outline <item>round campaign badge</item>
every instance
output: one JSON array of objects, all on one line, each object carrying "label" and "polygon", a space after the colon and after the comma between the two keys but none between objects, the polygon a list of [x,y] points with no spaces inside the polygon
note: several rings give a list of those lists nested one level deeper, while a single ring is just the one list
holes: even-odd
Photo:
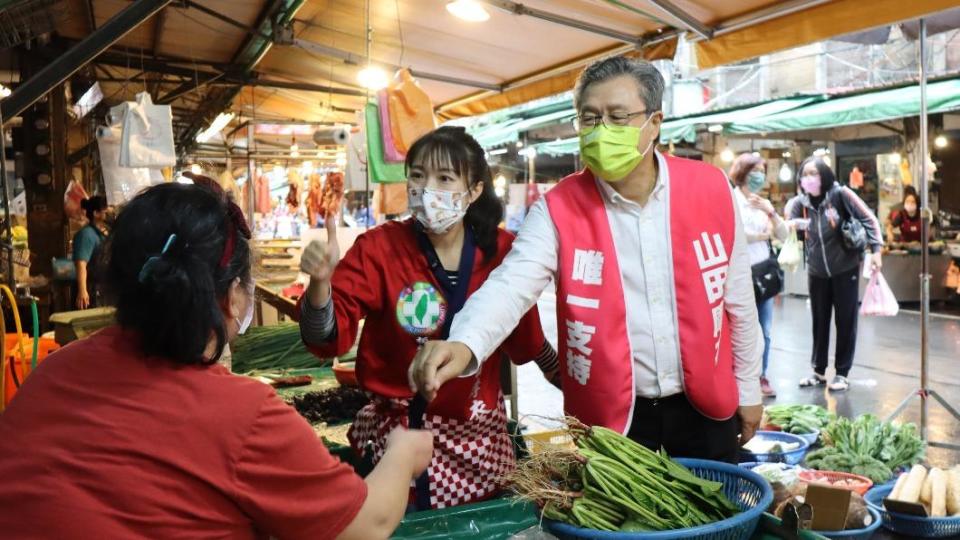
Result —
[{"label": "round campaign badge", "polygon": [[446,300],[432,284],[425,282],[417,282],[401,290],[396,309],[398,323],[408,333],[415,336],[426,336],[434,334],[444,323],[447,309]]}]

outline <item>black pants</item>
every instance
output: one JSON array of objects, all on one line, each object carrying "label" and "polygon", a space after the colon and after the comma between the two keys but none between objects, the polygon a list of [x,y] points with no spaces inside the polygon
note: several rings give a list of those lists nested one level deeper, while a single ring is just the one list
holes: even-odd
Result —
[{"label": "black pants", "polygon": [[671,457],[682,457],[706,459],[731,463],[737,463],[738,451],[739,420],[737,416],[725,421],[715,421],[704,416],[691,405],[683,393],[657,400],[637,398],[631,427],[627,436],[653,450],[664,448]]},{"label": "black pants", "polygon": [[852,367],[856,344],[858,310],[859,276],[859,268],[828,278],[809,277],[809,292],[811,305],[813,329],[813,349],[811,363],[816,374],[824,375],[828,366],[831,318],[835,313],[837,334],[836,339],[835,361],[837,374],[846,377]]}]

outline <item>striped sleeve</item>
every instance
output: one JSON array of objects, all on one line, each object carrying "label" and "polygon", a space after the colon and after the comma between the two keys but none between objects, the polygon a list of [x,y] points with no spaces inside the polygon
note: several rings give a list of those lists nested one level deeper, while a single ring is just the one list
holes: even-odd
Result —
[{"label": "striped sleeve", "polygon": [[334,316],[333,299],[331,295],[325,305],[318,309],[311,306],[309,301],[305,299],[301,302],[301,310],[300,327],[301,337],[304,342],[309,345],[322,345],[327,343],[333,339],[336,335],[336,317]]},{"label": "striped sleeve", "polygon": [[858,196],[850,189],[844,186],[842,190],[845,205],[850,213],[858,220],[862,223],[866,232],[868,243],[871,247],[873,252],[877,252],[881,250],[883,243],[883,233],[878,219],[862,199]]}]

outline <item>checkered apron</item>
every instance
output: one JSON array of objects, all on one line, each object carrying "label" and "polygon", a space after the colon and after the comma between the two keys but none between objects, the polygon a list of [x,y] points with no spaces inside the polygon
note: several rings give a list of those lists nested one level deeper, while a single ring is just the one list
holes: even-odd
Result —
[{"label": "checkered apron", "polygon": [[[498,408],[479,414],[473,420],[459,420],[432,414],[425,414],[423,426],[434,433],[434,454],[428,469],[431,507],[435,509],[461,505],[488,499],[499,491],[499,480],[515,467],[515,456],[512,443],[506,431],[507,418],[502,395],[498,395]],[[390,399],[374,396],[373,401],[359,412],[348,435],[355,450],[359,452],[373,452],[374,464],[382,458],[388,434],[396,427],[408,424],[407,411],[410,399]]]}]

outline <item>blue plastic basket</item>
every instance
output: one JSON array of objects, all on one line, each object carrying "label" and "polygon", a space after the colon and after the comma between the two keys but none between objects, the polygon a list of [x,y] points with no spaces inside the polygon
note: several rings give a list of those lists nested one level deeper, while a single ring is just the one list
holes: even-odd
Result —
[{"label": "blue plastic basket", "polygon": [[794,434],[802,438],[811,446],[815,445],[819,438],[820,434],[820,430],[813,430],[815,431],[810,433],[806,433]]},{"label": "blue plastic basket", "polygon": [[912,537],[929,538],[952,538],[960,536],[960,517],[928,518],[913,516],[887,511],[883,506],[883,500],[893,489],[892,483],[872,488],[865,497],[868,506],[881,514],[884,527],[899,534]]},{"label": "blue plastic basket", "polygon": [[882,522],[882,518],[881,513],[874,508],[868,507],[868,511],[873,518],[871,525],[865,528],[840,531],[813,531],[818,534],[831,539],[858,540],[869,540],[881,526]]},{"label": "blue plastic basket", "polygon": [[611,532],[588,529],[550,520],[544,520],[545,527],[561,540],[576,539],[626,540],[747,540],[751,538],[764,512],[773,501],[773,492],[771,487],[760,475],[734,465],[712,461],[680,458],[675,460],[689,469],[697,476],[708,480],[723,483],[723,494],[741,508],[742,512],[728,519],[707,525],[669,531],[647,532]]},{"label": "blue plastic basket", "polygon": [[741,462],[763,462],[767,463],[774,462],[782,462],[792,465],[796,465],[802,462],[811,445],[801,436],[782,432],[768,431],[758,431],[754,437],[789,444],[799,443],[801,445],[796,449],[788,452],[778,453],[755,453],[740,449],[739,454],[739,458]]}]

